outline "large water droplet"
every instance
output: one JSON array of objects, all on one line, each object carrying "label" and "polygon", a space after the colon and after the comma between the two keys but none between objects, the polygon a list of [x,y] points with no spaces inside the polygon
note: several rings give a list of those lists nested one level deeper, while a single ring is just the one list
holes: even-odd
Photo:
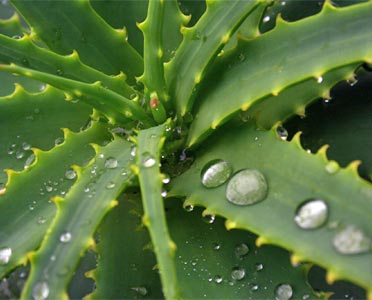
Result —
[{"label": "large water droplet", "polygon": [[300,205],[296,213],[294,220],[298,226],[304,229],[313,229],[318,228],[323,225],[326,221],[328,216],[328,208],[326,203],[323,200],[317,199],[315,200],[310,200]]},{"label": "large water droplet", "polygon": [[249,248],[245,243],[241,243],[241,244],[236,245],[234,251],[236,257],[240,259],[241,259],[246,255],[248,254],[250,249]]},{"label": "large water droplet", "polygon": [[35,160],[35,154],[33,153],[31,153],[29,157],[26,160],[24,165],[24,169],[27,169],[32,165]]},{"label": "large water droplet", "polygon": [[74,179],[74,177],[75,179],[77,175],[75,171],[76,170],[71,169],[67,169],[69,170],[66,170],[65,175],[66,178],[70,180]]},{"label": "large water droplet", "polygon": [[105,168],[110,169],[114,169],[118,166],[118,162],[117,159],[113,158],[114,157],[110,157],[108,158],[107,158],[104,164]]},{"label": "large water droplet", "polygon": [[60,238],[59,238],[62,243],[66,243],[70,242],[70,241],[72,237],[71,233],[70,232],[66,232],[62,234],[61,234]]},{"label": "large water droplet", "polygon": [[49,294],[49,287],[47,283],[48,282],[39,282],[33,287],[32,291],[32,295],[34,300],[46,300]]},{"label": "large water droplet", "polygon": [[0,249],[0,265],[4,265],[8,264],[9,261],[11,257],[12,253],[12,249],[8,247],[5,247]]},{"label": "large water droplet", "polygon": [[332,160],[328,162],[325,167],[326,172],[330,174],[334,174],[338,172],[340,168],[337,162]]},{"label": "large water droplet", "polygon": [[227,185],[226,193],[226,197],[228,201],[234,204],[239,205],[251,205],[261,201],[265,199],[267,195],[268,188],[266,180],[262,173],[257,170],[249,169],[245,169],[236,173],[230,180]]},{"label": "large water droplet", "polygon": [[232,270],[231,274],[231,278],[234,280],[238,280],[238,281],[243,279],[245,276],[245,269],[241,267],[234,267]]},{"label": "large water droplet", "polygon": [[293,294],[293,290],[291,286],[292,285],[286,284],[281,284],[276,288],[275,292],[275,296],[276,300],[287,300],[291,299],[291,298]]},{"label": "large water droplet", "polygon": [[333,239],[333,245],[338,252],[342,254],[357,254],[367,252],[372,249],[372,242],[370,238],[365,234],[363,230],[362,230],[356,226],[352,225],[347,225],[340,229],[335,235]]},{"label": "large water droplet", "polygon": [[156,163],[156,159],[148,153],[144,153],[143,158],[143,159],[142,163],[143,167],[148,168],[153,167]]},{"label": "large water droplet", "polygon": [[226,182],[231,175],[231,169],[230,164],[226,161],[218,159],[217,160],[213,160],[207,163],[203,168],[201,174],[201,181],[204,186],[208,188],[212,188],[217,187],[221,185]]}]

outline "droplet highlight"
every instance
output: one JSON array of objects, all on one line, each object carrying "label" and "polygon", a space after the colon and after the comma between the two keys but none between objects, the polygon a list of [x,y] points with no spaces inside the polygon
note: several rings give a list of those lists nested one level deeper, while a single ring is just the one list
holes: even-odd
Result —
[{"label": "droplet highlight", "polygon": [[59,239],[61,243],[62,242],[63,243],[67,243],[71,241],[72,236],[70,232],[66,232],[62,234]]},{"label": "droplet highlight", "polygon": [[250,250],[248,246],[244,243],[242,243],[235,246],[234,253],[237,258],[241,259],[248,254]]},{"label": "droplet highlight", "polygon": [[240,267],[234,267],[232,270],[231,274],[231,278],[234,280],[240,281],[240,280],[244,279],[246,272],[244,268]]},{"label": "droplet highlight", "polygon": [[5,265],[9,262],[12,255],[12,249],[8,247],[5,247],[0,249],[0,265]]},{"label": "droplet highlight", "polygon": [[105,168],[109,169],[113,169],[117,168],[118,164],[117,158],[116,160],[114,157],[110,157],[108,158],[107,158],[104,164]]},{"label": "droplet highlight", "polygon": [[358,227],[354,225],[347,225],[340,229],[335,235],[333,239],[332,243],[334,247],[339,253],[349,255],[364,253],[370,251],[372,248],[372,240],[367,236],[363,230]]},{"label": "droplet highlight", "polygon": [[315,229],[320,227],[325,224],[328,217],[328,206],[324,201],[319,199],[310,200],[300,205],[298,209],[294,218],[295,223],[302,229]]},{"label": "droplet highlight", "polygon": [[48,282],[39,282],[33,287],[32,291],[32,295],[34,300],[46,300],[49,294],[49,287],[47,283]]},{"label": "droplet highlight", "polygon": [[215,160],[213,160],[207,163],[203,168],[201,174],[201,182],[205,187],[210,188],[214,188],[219,186],[226,182],[230,177],[232,172],[231,166],[230,165],[227,161],[219,159]]},{"label": "droplet highlight", "polygon": [[75,171],[76,170],[70,169],[68,169],[65,173],[65,177],[70,180],[75,179],[77,175]]}]

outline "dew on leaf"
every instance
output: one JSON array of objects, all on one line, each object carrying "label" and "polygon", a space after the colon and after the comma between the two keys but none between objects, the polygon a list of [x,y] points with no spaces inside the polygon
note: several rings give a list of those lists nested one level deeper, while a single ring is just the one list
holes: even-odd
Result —
[{"label": "dew on leaf", "polygon": [[115,187],[115,183],[113,182],[109,182],[106,186],[107,189],[113,189]]},{"label": "dew on leaf", "polygon": [[22,146],[23,150],[27,151],[28,150],[31,148],[31,145],[25,142],[22,144]]},{"label": "dew on leaf", "polygon": [[370,251],[372,248],[372,240],[367,236],[363,230],[354,225],[348,225],[341,228],[336,233],[334,237],[332,242],[334,247],[339,253],[349,255],[364,253]]},{"label": "dew on leaf", "polygon": [[330,174],[334,174],[338,172],[340,168],[337,162],[332,160],[328,162],[325,167],[326,172]]},{"label": "dew on leaf", "polygon": [[285,140],[287,140],[288,136],[288,131],[282,126],[278,126],[276,130],[277,133],[280,139]]},{"label": "dew on leaf", "polygon": [[63,137],[59,137],[55,139],[55,146],[62,144],[64,142],[64,138]]},{"label": "dew on leaf", "polygon": [[46,222],[46,218],[42,216],[39,216],[37,220],[37,223],[40,224],[40,225],[45,223]]},{"label": "dew on leaf", "polygon": [[219,250],[221,247],[222,246],[218,243],[213,243],[213,249],[215,250]]},{"label": "dew on leaf", "polygon": [[168,184],[170,181],[170,177],[167,175],[165,175],[162,181],[163,184]]},{"label": "dew on leaf", "polygon": [[49,294],[49,287],[47,283],[48,282],[39,282],[33,287],[32,291],[32,295],[34,300],[46,300]]},{"label": "dew on leaf", "polygon": [[257,284],[251,284],[251,290],[253,291],[257,291],[259,289],[259,285]]},{"label": "dew on leaf", "polygon": [[153,156],[148,153],[144,153],[143,155],[143,159],[142,163],[143,167],[148,168],[152,167],[156,164],[156,160]]},{"label": "dew on leaf", "polygon": [[328,207],[326,203],[322,200],[318,199],[313,199],[315,200],[310,200],[303,203],[299,206],[295,215],[294,220],[299,227],[303,229],[315,229],[321,227],[326,221],[328,217]]},{"label": "dew on leaf", "polygon": [[225,160],[217,159],[218,160],[213,160],[207,163],[203,168],[201,174],[201,181],[204,186],[208,188],[212,188],[217,187],[221,185],[227,181],[231,175],[232,170],[229,163]]},{"label": "dew on leaf", "polygon": [[215,220],[215,215],[213,214],[207,214],[203,216],[203,220],[205,223],[212,224]]},{"label": "dew on leaf", "polygon": [[276,288],[275,292],[275,296],[276,300],[287,300],[291,299],[291,298],[293,294],[293,290],[291,285],[289,284],[281,284]]},{"label": "dew on leaf", "polygon": [[317,83],[319,83],[319,84],[323,82],[323,78],[324,77],[321,76],[317,77]]},{"label": "dew on leaf", "polygon": [[71,242],[70,241],[72,237],[71,233],[69,232],[65,232],[59,236],[61,237],[59,238],[60,242],[65,243]]},{"label": "dew on leaf", "polygon": [[265,23],[269,22],[271,18],[269,17],[271,16],[265,16],[263,19],[264,24]]},{"label": "dew on leaf", "polygon": [[16,158],[18,159],[22,159],[24,156],[25,152],[21,150],[18,150],[16,153]]},{"label": "dew on leaf", "polygon": [[131,290],[137,293],[138,295],[145,296],[148,294],[148,291],[146,287],[144,286],[134,286],[136,287],[131,287]]},{"label": "dew on leaf", "polygon": [[65,175],[66,178],[70,180],[74,179],[74,177],[75,179],[77,175],[75,170],[71,169],[67,169],[69,170],[66,170]]},{"label": "dew on leaf", "polygon": [[214,278],[214,282],[218,284],[222,283],[223,279],[220,275],[216,275]]},{"label": "dew on leaf", "polygon": [[108,158],[107,158],[104,164],[105,168],[110,169],[115,169],[118,165],[118,161],[114,157],[110,157]]},{"label": "dew on leaf", "polygon": [[192,212],[194,208],[194,206],[190,204],[185,206],[184,205],[184,210],[188,212]]},{"label": "dew on leaf", "polygon": [[240,259],[242,258],[249,253],[250,249],[249,248],[245,243],[241,243],[241,244],[236,245],[234,251],[236,257]]},{"label": "dew on leaf", "polygon": [[266,180],[262,173],[257,170],[251,169],[245,169],[236,173],[230,180],[227,185],[226,192],[226,197],[228,201],[234,204],[239,205],[251,205],[261,201],[265,199],[267,195],[268,188]]},{"label": "dew on leaf", "polygon": [[239,280],[237,281],[244,279],[245,275],[245,271],[246,272],[244,268],[240,267],[234,267],[231,272],[231,278],[234,280]]},{"label": "dew on leaf", "polygon": [[3,247],[5,248],[0,248],[0,265],[5,265],[9,262],[12,255],[12,249],[8,247]]},{"label": "dew on leaf", "polygon": [[136,146],[133,146],[131,149],[130,155],[133,157],[137,156],[136,155],[136,153],[137,149]]},{"label": "dew on leaf", "polygon": [[49,185],[46,186],[46,191],[48,192],[52,192],[53,191],[53,187]]},{"label": "dew on leaf", "polygon": [[24,165],[24,169],[26,169],[30,167],[33,163],[35,160],[35,154],[33,153],[31,153],[29,157],[26,160]]},{"label": "dew on leaf", "polygon": [[262,263],[256,263],[255,265],[255,269],[256,271],[260,271],[263,270],[264,267]]}]

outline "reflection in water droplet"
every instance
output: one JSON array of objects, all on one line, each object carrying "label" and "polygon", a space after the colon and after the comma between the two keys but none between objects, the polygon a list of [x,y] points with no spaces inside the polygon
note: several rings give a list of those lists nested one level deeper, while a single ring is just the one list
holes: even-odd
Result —
[{"label": "reflection in water droplet", "polygon": [[133,146],[131,149],[130,155],[133,157],[137,156],[136,155],[136,149],[137,151],[136,146]]},{"label": "reflection in water droplet", "polygon": [[286,284],[281,284],[276,288],[275,292],[275,296],[276,300],[287,300],[291,299],[291,298],[293,294],[293,290],[291,286],[292,285]]},{"label": "reflection in water droplet", "polygon": [[146,296],[148,293],[148,291],[146,287],[144,286],[134,286],[136,287],[132,287],[131,290],[142,296]]},{"label": "reflection in water droplet", "polygon": [[33,153],[31,153],[29,157],[26,160],[24,165],[24,169],[26,169],[30,167],[33,163],[35,160],[35,154]]},{"label": "reflection in water droplet", "polygon": [[107,189],[113,189],[115,187],[115,183],[113,182],[109,182],[106,186]]},{"label": "reflection in water droplet", "polygon": [[76,170],[71,169],[67,169],[69,170],[66,170],[65,175],[66,178],[70,180],[74,179],[74,177],[75,179],[77,175],[75,171]]},{"label": "reflection in water droplet", "polygon": [[353,225],[347,225],[340,229],[335,235],[332,242],[335,249],[340,253],[349,255],[362,253],[370,251],[372,248],[372,240],[365,234],[363,230]]},{"label": "reflection in water droplet", "polygon": [[234,280],[242,280],[245,276],[245,269],[241,267],[234,267],[232,270],[231,274],[231,278]]},{"label": "reflection in water droplet", "polygon": [[250,249],[249,248],[245,243],[241,243],[241,244],[236,245],[234,251],[236,257],[240,259],[241,259],[246,255],[248,254]]},{"label": "reflection in water droplet", "polygon": [[32,291],[32,295],[34,300],[46,300],[49,294],[49,287],[47,283],[48,282],[39,282],[33,287]]},{"label": "reflection in water droplet", "polygon": [[330,174],[334,174],[338,172],[340,168],[337,162],[332,160],[328,162],[325,167],[326,172]]},{"label": "reflection in water droplet", "polygon": [[59,239],[62,243],[66,243],[70,242],[70,241],[72,237],[71,233],[70,232],[66,232],[62,234]]},{"label": "reflection in water droplet", "polygon": [[257,170],[249,169],[245,169],[236,173],[230,180],[227,185],[226,192],[226,197],[228,201],[234,204],[239,205],[251,205],[261,201],[265,199],[267,195],[268,188],[266,180],[262,173]]},{"label": "reflection in water droplet", "polygon": [[222,246],[218,243],[213,243],[213,249],[215,250],[219,250],[221,247]]},{"label": "reflection in water droplet", "polygon": [[287,140],[288,136],[288,131],[282,126],[278,126],[276,132],[277,130],[277,133],[280,138],[280,139],[285,140]]},{"label": "reflection in water droplet", "polygon": [[184,210],[188,212],[192,212],[194,208],[194,206],[190,204],[191,205],[188,205],[184,206]]},{"label": "reflection in water droplet", "polygon": [[107,158],[104,164],[105,168],[110,169],[114,169],[118,166],[118,162],[115,158],[111,157]]},{"label": "reflection in water droplet", "polygon": [[270,21],[270,16],[266,16],[263,18],[263,22],[266,23]]},{"label": "reflection in water droplet", "polygon": [[165,175],[162,181],[164,185],[165,184],[168,184],[170,181],[170,177],[167,175]]},{"label": "reflection in water droplet", "polygon": [[46,218],[42,216],[39,216],[37,222],[39,224],[44,224],[46,222]]},{"label": "reflection in water droplet", "polygon": [[318,199],[312,200],[307,201],[299,206],[295,215],[294,220],[299,227],[303,229],[313,229],[318,228],[323,225],[326,221],[328,217],[328,208],[326,203],[323,200]]},{"label": "reflection in water droplet", "polygon": [[263,270],[264,267],[262,263],[256,263],[255,266],[256,271],[260,271]]},{"label": "reflection in water droplet", "polygon": [[324,77],[321,76],[317,77],[317,83],[319,83],[319,84],[323,82],[323,78]]},{"label": "reflection in water droplet", "polygon": [[156,162],[155,158],[148,153],[144,153],[143,158],[143,159],[142,163],[143,167],[148,168],[153,167],[156,163]]},{"label": "reflection in water droplet", "polygon": [[218,284],[222,283],[223,279],[221,276],[217,275],[214,277],[214,282]]},{"label": "reflection in water droplet", "polygon": [[204,186],[208,188],[212,188],[217,187],[221,185],[226,182],[231,175],[231,169],[230,164],[226,161],[218,159],[219,160],[213,160],[207,163],[203,168],[201,174],[201,181]]},{"label": "reflection in water droplet", "polygon": [[0,248],[0,265],[7,265],[10,260],[12,253],[12,249],[8,247],[4,247],[6,248]]},{"label": "reflection in water droplet", "polygon": [[64,142],[64,138],[63,137],[59,137],[55,139],[55,146],[62,144]]},{"label": "reflection in water droplet", "polygon": [[215,215],[211,214],[207,214],[203,216],[203,221],[209,224],[212,224],[215,220]]}]

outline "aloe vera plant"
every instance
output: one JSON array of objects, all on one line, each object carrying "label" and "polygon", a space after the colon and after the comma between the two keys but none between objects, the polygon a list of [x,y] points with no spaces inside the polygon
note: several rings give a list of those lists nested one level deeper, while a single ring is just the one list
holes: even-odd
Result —
[{"label": "aloe vera plant", "polygon": [[[347,93],[356,82],[356,73],[369,85],[372,62],[372,2],[339,3],[308,1],[233,0],[181,1],[166,0],[132,1],[12,1],[2,1],[0,15],[0,168],[0,260],[1,292],[6,298],[49,299],[85,298],[92,299],[164,298],[169,299],[321,299],[329,297],[328,289],[309,285],[308,280],[313,264],[324,267],[328,284],[341,280],[352,282],[372,298],[372,186],[370,182],[369,113],[358,118],[349,102],[344,105],[342,117],[309,105],[322,99],[326,107],[334,93]],[[81,257],[93,261],[83,279]],[[357,95],[363,102],[368,112],[368,95]],[[356,150],[359,142],[365,150]],[[310,118],[304,116],[308,106]]]}]

